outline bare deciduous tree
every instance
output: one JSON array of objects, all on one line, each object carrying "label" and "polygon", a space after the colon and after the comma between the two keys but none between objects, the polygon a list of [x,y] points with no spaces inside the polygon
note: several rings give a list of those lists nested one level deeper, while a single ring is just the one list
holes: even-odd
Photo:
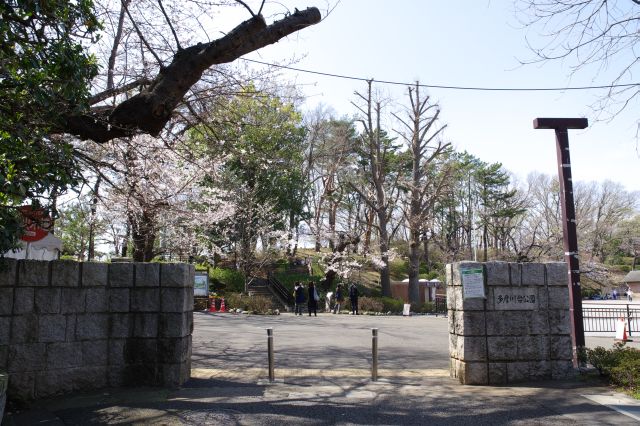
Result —
[{"label": "bare deciduous tree", "polygon": [[440,111],[437,104],[430,104],[428,96],[421,98],[419,82],[415,86],[408,89],[409,105],[406,109],[406,119],[394,113],[393,115],[402,124],[402,130],[397,132],[407,145],[411,159],[410,177],[399,182],[408,191],[407,204],[403,209],[409,233],[409,300],[413,303],[419,303],[419,288],[418,284],[421,255],[420,250],[421,238],[426,238],[427,224],[433,216],[433,206],[442,193],[449,180],[449,172],[445,169],[438,170],[436,164],[449,147],[450,143],[444,143],[441,138],[441,133],[447,125],[436,127]]},{"label": "bare deciduous tree", "polygon": [[390,250],[390,241],[393,234],[389,229],[390,220],[394,209],[396,197],[392,194],[398,191],[397,181],[400,174],[390,174],[390,161],[393,149],[392,143],[381,128],[381,102],[374,100],[372,92],[372,81],[368,81],[366,94],[355,93],[363,104],[361,105],[353,103],[360,113],[360,117],[357,121],[363,126],[360,136],[362,156],[366,164],[365,170],[368,187],[362,187],[353,181],[349,184],[375,213],[377,219],[378,241],[381,262],[379,268],[381,289],[384,296],[391,296],[390,270],[389,266]]}]

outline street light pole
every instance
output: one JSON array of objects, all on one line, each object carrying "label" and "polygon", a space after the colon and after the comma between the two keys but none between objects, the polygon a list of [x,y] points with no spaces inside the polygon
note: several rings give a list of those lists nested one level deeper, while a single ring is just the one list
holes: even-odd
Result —
[{"label": "street light pole", "polygon": [[579,367],[578,351],[585,346],[585,341],[582,311],[580,276],[575,209],[571,171],[570,155],[568,135],[568,129],[583,129],[588,127],[588,120],[584,118],[536,118],[533,123],[534,129],[554,129],[556,137],[556,147],[560,188],[562,195],[561,200],[564,252],[565,260],[568,266],[568,276],[569,298],[574,367]]}]

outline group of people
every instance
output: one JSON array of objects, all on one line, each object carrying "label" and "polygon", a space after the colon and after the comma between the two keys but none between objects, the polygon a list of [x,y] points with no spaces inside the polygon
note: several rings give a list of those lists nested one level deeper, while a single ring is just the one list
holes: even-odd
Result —
[{"label": "group of people", "polygon": [[295,306],[294,315],[302,315],[303,307],[305,301],[307,299],[308,313],[311,317],[312,311],[316,317],[317,315],[317,306],[320,299],[319,295],[312,280],[308,284],[307,294],[305,296],[305,288],[301,282],[296,282],[294,288],[293,294],[295,302]]},{"label": "group of people", "polygon": [[[318,292],[313,281],[309,281],[306,291],[302,282],[296,282],[294,288],[293,294],[295,302],[294,315],[302,315],[305,302],[307,302],[308,315],[311,316],[312,313],[317,316],[318,303],[320,299]],[[345,290],[341,284],[338,284],[334,293],[329,291],[326,296],[326,310],[338,314],[345,300]],[[358,308],[358,302],[359,292],[357,286],[352,283],[347,289],[351,307],[351,313],[355,315],[359,315]]]}]

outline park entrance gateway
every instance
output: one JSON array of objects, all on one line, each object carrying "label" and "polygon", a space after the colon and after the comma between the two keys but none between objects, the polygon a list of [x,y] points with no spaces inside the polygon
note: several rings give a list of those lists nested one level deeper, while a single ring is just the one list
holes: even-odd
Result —
[{"label": "park entrance gateway", "polygon": [[574,374],[570,326],[569,293],[566,283],[567,268],[565,263],[460,262],[447,265],[447,296],[450,345],[450,375],[464,384],[491,385],[533,380],[567,378]]}]

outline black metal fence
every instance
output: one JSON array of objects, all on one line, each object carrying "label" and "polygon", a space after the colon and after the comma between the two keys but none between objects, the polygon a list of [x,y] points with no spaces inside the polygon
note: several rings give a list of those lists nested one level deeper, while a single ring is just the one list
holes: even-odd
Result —
[{"label": "black metal fence", "polygon": [[435,300],[434,313],[439,314],[447,314],[447,310],[446,297],[442,296],[436,296]]},{"label": "black metal fence", "polygon": [[628,305],[620,305],[616,307],[583,307],[583,323],[585,332],[616,332],[616,323],[621,319],[627,321],[628,331],[628,335],[632,337],[632,333],[640,331],[640,309],[632,307]]}]

